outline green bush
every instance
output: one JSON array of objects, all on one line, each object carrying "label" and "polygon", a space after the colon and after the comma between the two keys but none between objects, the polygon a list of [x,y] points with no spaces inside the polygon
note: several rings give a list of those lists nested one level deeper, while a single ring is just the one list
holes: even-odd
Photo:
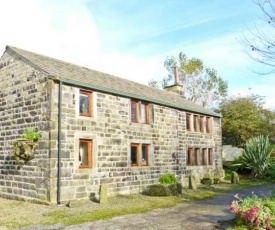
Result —
[{"label": "green bush", "polygon": [[174,176],[171,174],[167,174],[169,173],[162,175],[159,179],[160,184],[164,185],[175,184],[177,183],[175,176]]},{"label": "green bush", "polygon": [[275,179],[275,157],[271,157],[273,158],[270,158],[270,166],[269,168],[265,174],[265,178],[270,179]]},{"label": "green bush", "polygon": [[246,168],[251,170],[251,174],[256,177],[263,177],[265,174],[270,168],[271,163],[270,160],[271,154],[273,150],[273,146],[270,145],[268,136],[264,136],[260,135],[260,136],[252,138],[247,141],[245,145],[245,150],[241,157],[238,160],[239,163],[232,165],[241,168]]},{"label": "green bush", "polygon": [[30,129],[25,129],[23,134],[20,139],[32,141],[38,141],[41,137],[42,136],[33,129],[35,128],[28,128]]}]

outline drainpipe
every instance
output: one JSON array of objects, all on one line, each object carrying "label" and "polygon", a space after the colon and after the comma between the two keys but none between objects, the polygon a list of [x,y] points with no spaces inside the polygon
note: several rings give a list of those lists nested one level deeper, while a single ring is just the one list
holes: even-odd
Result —
[{"label": "drainpipe", "polygon": [[59,88],[58,105],[58,161],[57,165],[58,169],[57,174],[57,204],[60,204],[60,187],[61,169],[61,125],[62,107],[62,81],[59,80]]}]

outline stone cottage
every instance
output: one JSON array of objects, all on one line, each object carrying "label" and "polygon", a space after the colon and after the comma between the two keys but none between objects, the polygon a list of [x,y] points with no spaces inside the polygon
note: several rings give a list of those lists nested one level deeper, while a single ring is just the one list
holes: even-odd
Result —
[{"label": "stone cottage", "polygon": [[[206,175],[212,175],[219,172],[222,168],[221,118],[219,114],[197,105],[183,98],[183,91],[176,78],[176,84],[163,90],[155,89],[145,85],[89,69],[31,52],[13,47],[7,46],[0,62],[0,197],[15,199],[34,199],[45,202],[58,203],[76,199],[87,199],[92,194],[98,194],[100,185],[107,184],[109,194],[140,192],[151,184],[158,183],[158,178],[165,173],[172,173],[184,184],[189,174],[195,175],[198,180]],[[35,153],[35,158],[23,164],[19,164],[10,156],[14,143],[27,128],[33,128],[42,135]]]}]

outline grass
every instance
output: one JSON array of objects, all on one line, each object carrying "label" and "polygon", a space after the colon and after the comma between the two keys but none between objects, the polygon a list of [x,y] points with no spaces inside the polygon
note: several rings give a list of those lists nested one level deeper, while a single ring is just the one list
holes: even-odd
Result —
[{"label": "grass", "polygon": [[184,191],[183,195],[166,197],[153,197],[140,194],[130,195],[121,195],[113,197],[108,197],[108,204],[101,204],[90,201],[91,202],[84,201],[72,202],[71,207],[51,205],[50,206],[25,202],[0,199],[0,226],[12,229],[29,226],[46,225],[54,225],[60,223],[67,225],[71,225],[98,220],[107,219],[117,216],[129,214],[145,213],[154,209],[173,207],[188,200],[197,200],[206,199],[228,191],[259,185],[265,183],[269,183],[261,180],[252,180],[248,178],[241,178],[241,183],[232,185],[228,180],[228,182],[215,185],[201,185],[196,191],[187,189]]},{"label": "grass", "polygon": [[179,197],[174,196],[166,197],[152,197],[139,194],[133,195],[121,195],[114,197],[110,197],[108,200],[108,204],[101,204],[90,201],[90,202],[85,201],[73,202],[72,206],[69,208],[64,205],[62,206],[50,205],[50,206],[18,201],[8,200],[0,198],[0,226],[9,229],[14,229],[22,227],[42,225],[54,225],[60,223],[66,225],[70,225],[111,218],[117,216],[128,214],[144,213],[154,209],[172,207],[184,201]]},{"label": "grass", "polygon": [[[66,225],[70,225],[93,221],[97,220],[108,219],[113,217],[122,215],[131,214],[144,213],[154,209],[161,208],[165,208],[172,207],[180,203],[181,201],[179,197],[152,197],[146,196],[139,194],[134,195],[122,195],[114,197],[109,198],[107,205],[104,205],[91,202],[90,208],[94,210],[88,210],[84,207],[87,205],[83,204],[78,207],[71,209],[66,208],[62,210],[54,211],[46,214],[47,220],[43,220],[43,224],[50,225],[62,222]],[[76,213],[74,209],[80,210]],[[81,208],[85,208],[82,211]]]}]

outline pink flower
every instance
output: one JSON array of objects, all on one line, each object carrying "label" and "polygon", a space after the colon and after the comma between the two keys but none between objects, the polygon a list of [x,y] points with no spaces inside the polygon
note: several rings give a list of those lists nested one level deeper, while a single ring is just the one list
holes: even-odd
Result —
[{"label": "pink flower", "polygon": [[260,223],[261,223],[261,219],[257,218],[254,224],[255,227],[259,227]]},{"label": "pink flower", "polygon": [[245,212],[245,219],[251,223],[253,223],[259,210],[257,207],[252,207],[251,209]]},{"label": "pink flower", "polygon": [[268,225],[269,225],[271,221],[270,217],[268,217],[265,219],[265,223]]}]

